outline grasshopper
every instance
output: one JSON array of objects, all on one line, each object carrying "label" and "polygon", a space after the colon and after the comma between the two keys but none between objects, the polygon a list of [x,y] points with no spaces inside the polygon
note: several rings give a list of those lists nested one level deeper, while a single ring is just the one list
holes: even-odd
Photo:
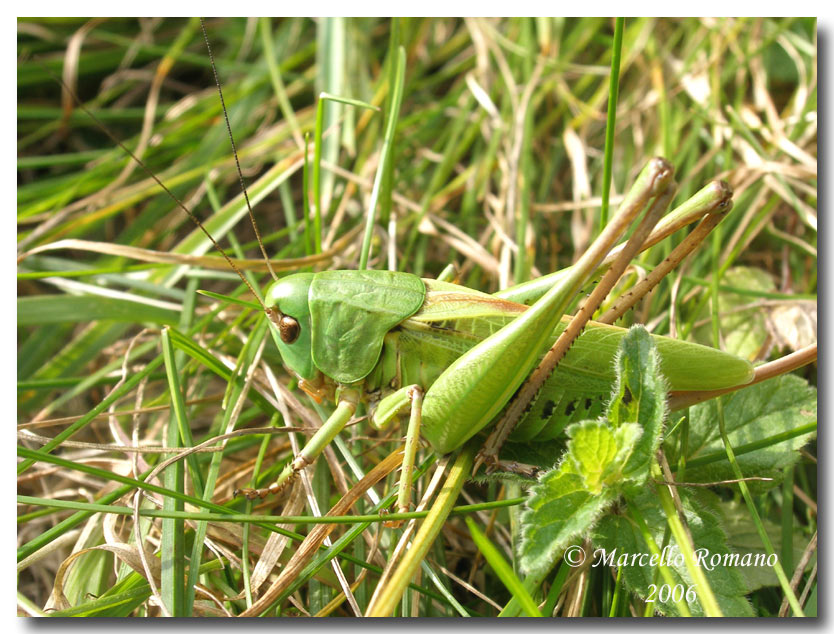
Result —
[{"label": "grasshopper", "polygon": [[[422,420],[421,436],[440,454],[452,452],[492,422],[570,321],[563,315],[574,296],[595,270],[612,244],[610,237],[564,274],[529,308],[511,299],[527,292],[527,286],[507,291],[497,297],[438,280],[421,279],[408,273],[377,271],[330,271],[291,275],[273,284],[264,297],[272,335],[286,365],[300,378],[300,386],[316,400],[335,400],[337,410],[273,484],[264,489],[244,491],[250,497],[276,493],[312,462],[352,416],[360,399],[374,404],[373,424],[383,428],[399,413],[410,407],[412,420]],[[542,383],[534,407],[522,410],[515,439],[553,438],[572,421],[598,415],[613,379],[612,358],[625,329],[591,322],[574,342],[559,368]],[[753,379],[750,363],[717,350],[658,336],[656,340],[671,390],[708,390],[742,385]],[[669,163],[656,158],[645,168],[623,206],[635,214],[649,198],[655,198],[659,180],[665,188],[671,175]],[[695,203],[723,215],[730,207],[727,188],[711,184]],[[407,439],[405,470],[410,469],[409,455],[414,439]],[[407,502],[401,501],[400,510],[407,510]]]},{"label": "grasshopper", "polygon": [[[300,386],[316,400],[335,400],[337,409],[270,487],[243,491],[250,499],[281,491],[312,463],[349,420],[361,399],[379,402],[371,420],[382,428],[400,412],[411,409],[397,504],[399,513],[410,510],[410,481],[418,432],[439,455],[453,452],[505,413],[488,453],[494,460],[502,441],[509,436],[526,442],[554,438],[571,422],[598,416],[613,383],[613,357],[626,329],[587,321],[600,296],[607,294],[636,250],[640,248],[671,198],[671,166],[661,158],[648,162],[611,224],[573,267],[550,278],[549,289],[528,307],[509,298],[529,300],[538,293],[526,285],[493,296],[442,281],[421,279],[409,274],[380,271],[332,271],[291,275],[273,284],[266,293],[265,309],[274,339],[287,366],[300,378]],[[721,351],[660,336],[654,337],[671,391],[724,389],[743,385],[754,379],[751,363]],[[563,316],[576,293],[598,269],[620,232],[648,205],[642,223],[619,253],[609,258],[610,266],[590,298],[573,319]],[[685,205],[708,215],[694,234],[708,230],[732,207],[728,186],[714,182]],[[266,608],[285,589],[290,576],[282,575],[246,614],[253,615]],[[382,608],[375,594],[368,614],[387,615],[390,601]],[[611,320],[639,298],[637,293],[605,319]]]}]

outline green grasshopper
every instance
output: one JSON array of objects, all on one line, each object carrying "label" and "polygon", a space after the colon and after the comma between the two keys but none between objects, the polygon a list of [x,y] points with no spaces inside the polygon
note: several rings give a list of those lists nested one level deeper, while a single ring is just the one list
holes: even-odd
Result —
[{"label": "green grasshopper", "polygon": [[[451,453],[493,421],[570,322],[564,314],[576,294],[599,265],[619,231],[598,241],[574,267],[548,279],[549,288],[529,309],[519,300],[531,299],[529,284],[493,296],[443,281],[425,279],[406,273],[379,271],[328,271],[290,275],[274,283],[266,293],[264,305],[274,339],[286,365],[300,380],[300,386],[317,401],[332,400],[338,404],[333,414],[269,488],[243,491],[250,498],[278,492],[315,459],[350,419],[360,401],[368,401],[375,410],[372,420],[379,428],[410,407],[411,419],[401,482],[399,511],[408,510],[408,480],[416,444],[417,424],[422,423],[420,434],[438,454]],[[521,404],[515,440],[554,439],[570,422],[598,415],[613,380],[613,355],[626,329],[591,322],[575,342],[556,371],[544,378],[533,407]],[[670,390],[707,390],[742,385],[753,378],[749,362],[711,348],[655,336]],[[633,217],[653,197],[655,214],[662,212],[671,195],[662,195],[672,175],[669,164],[657,158],[649,163],[621,207]],[[720,218],[730,207],[727,188],[710,185],[688,203],[702,211],[710,205]],[[620,254],[621,267],[631,258]]]}]

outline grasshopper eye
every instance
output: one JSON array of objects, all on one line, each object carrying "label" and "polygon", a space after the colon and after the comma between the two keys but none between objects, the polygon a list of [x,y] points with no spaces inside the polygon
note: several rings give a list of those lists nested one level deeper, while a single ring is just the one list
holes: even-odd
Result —
[{"label": "grasshopper eye", "polygon": [[281,312],[275,307],[269,307],[266,312],[268,317],[278,328],[281,339],[285,344],[291,344],[296,341],[301,333],[301,327],[298,321],[294,318]]},{"label": "grasshopper eye", "polygon": [[293,343],[299,336],[301,332],[301,327],[296,319],[287,315],[282,315],[277,325],[278,325],[279,330],[282,341],[287,344]]}]

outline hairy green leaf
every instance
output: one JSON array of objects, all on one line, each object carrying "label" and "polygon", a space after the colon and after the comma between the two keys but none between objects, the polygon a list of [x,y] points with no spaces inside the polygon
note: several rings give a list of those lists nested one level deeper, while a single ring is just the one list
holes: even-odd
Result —
[{"label": "hairy green leaf", "polygon": [[[736,456],[744,476],[772,477],[776,483],[781,479],[781,470],[798,460],[798,450],[814,437],[815,433],[807,433],[779,442],[768,443],[768,438],[816,422],[817,418],[816,390],[804,380],[794,375],[783,375],[723,397],[725,424],[729,439],[735,449],[751,443],[762,442],[765,446]],[[717,403],[713,400],[694,406],[691,411],[687,463],[696,458],[726,451],[719,433]],[[685,480],[695,482],[713,482],[735,478],[725,457],[704,465],[687,467]],[[673,447],[668,453],[672,464],[678,458]]]},{"label": "hairy green leaf", "polygon": [[568,444],[568,457],[571,461],[573,469],[583,477],[585,486],[591,494],[599,494],[604,484],[616,484],[621,478],[622,467],[632,452],[643,431],[638,424],[627,423],[614,430],[606,421],[583,421],[568,428],[567,432],[571,438]]},{"label": "hairy green leaf", "polygon": [[659,444],[665,412],[665,383],[659,371],[659,361],[651,338],[643,327],[631,328],[618,348],[616,367],[617,377],[605,419],[581,421],[566,428],[569,439],[563,459],[557,467],[546,473],[532,489],[527,509],[522,517],[521,567],[528,572],[547,570],[573,540],[588,533],[602,514],[626,487],[644,483],[648,475],[653,454]]},{"label": "hairy green leaf", "polygon": [[583,421],[568,428],[567,432],[571,439],[568,444],[568,458],[574,471],[582,477],[585,488],[591,493],[597,494],[601,491],[603,475],[609,466],[616,458],[619,448],[614,432],[604,421]]},{"label": "hairy green leaf", "polygon": [[[659,592],[666,583],[657,570],[661,563],[668,567],[675,582],[681,586],[677,593],[687,604],[692,616],[704,616],[703,607],[692,592],[688,601],[685,590],[694,583],[687,571],[680,551],[673,541],[663,550],[661,558],[652,563],[649,548],[637,527],[626,516],[609,514],[601,520],[593,533],[594,566],[619,565],[627,588],[644,599],[654,599],[652,605],[662,614],[680,616],[676,606],[668,595],[674,588]],[[726,537],[716,517],[695,502],[687,491],[679,489],[686,519],[695,545],[696,557],[700,556],[708,580],[724,616],[753,616],[752,610],[745,597],[747,587],[736,567],[723,565],[725,558],[733,555],[726,542]],[[652,488],[648,488],[628,501],[644,518],[656,544],[663,545],[666,521]]]},{"label": "hairy green leaf", "polygon": [[619,493],[614,489],[603,489],[597,496],[588,491],[583,477],[573,471],[567,459],[560,467],[545,474],[535,488],[522,517],[522,539],[520,564],[523,570],[529,574],[548,569],[567,546],[577,538],[585,535]]},{"label": "hairy green leaf", "polygon": [[607,417],[613,425],[622,425],[626,422],[639,424],[642,434],[623,469],[624,475],[638,485],[643,483],[647,478],[651,461],[660,443],[666,411],[666,383],[660,370],[660,360],[652,339],[643,326],[635,326],[630,329],[628,334],[623,340],[617,359],[617,379]]}]

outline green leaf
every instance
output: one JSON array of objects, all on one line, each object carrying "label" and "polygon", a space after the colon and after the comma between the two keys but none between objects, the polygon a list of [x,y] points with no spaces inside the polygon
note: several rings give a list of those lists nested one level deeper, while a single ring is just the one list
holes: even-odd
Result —
[{"label": "green leaf", "polygon": [[580,474],[588,491],[597,495],[605,484],[614,484],[621,479],[621,468],[631,454],[637,441],[643,433],[638,424],[627,423],[616,429],[612,429],[606,421],[583,421],[568,428],[567,432],[571,438],[568,444],[568,456],[576,473]]},{"label": "green leaf", "polygon": [[599,493],[602,487],[603,474],[607,472],[609,467],[615,460],[618,454],[619,446],[613,430],[604,421],[583,421],[568,428],[567,432],[571,439],[568,445],[568,458],[571,462],[572,469],[582,477],[584,486],[590,492],[595,494]]},{"label": "green leaf", "polygon": [[[814,437],[815,433],[804,434],[767,446],[767,438],[816,422],[817,418],[817,398],[816,389],[808,385],[806,381],[794,375],[783,375],[746,388],[723,398],[725,423],[729,439],[733,447],[762,441],[766,445],[754,451],[737,455],[738,462],[745,476],[773,477],[777,483],[781,478],[782,469],[796,462],[799,456],[798,451]],[[717,405],[714,399],[691,408],[687,463],[695,458],[725,451],[717,426]],[[723,459],[701,466],[687,467],[685,480],[695,482],[713,482],[735,478],[727,461]],[[672,465],[678,459],[674,447],[668,453]],[[751,481],[751,485],[762,486]]]},{"label": "green leaf", "polygon": [[521,567],[528,572],[547,570],[566,547],[580,535],[586,535],[609,505],[622,493],[624,486],[645,483],[653,455],[659,444],[665,412],[665,382],[659,370],[659,360],[652,339],[642,326],[631,328],[619,345],[615,367],[617,376],[607,412],[607,418],[583,421],[569,426],[566,431],[570,438],[563,459],[556,468],[546,473],[532,489],[527,509],[522,516]]},{"label": "green leaf", "polygon": [[[723,501],[710,491],[700,491],[699,500],[709,499],[706,495],[713,496],[716,510],[720,515],[723,526],[727,533],[728,543],[732,550],[743,557],[748,554],[754,558],[763,558],[767,555],[756,527],[746,507],[739,500]],[[765,586],[779,586],[779,580],[771,567],[765,566],[750,565],[738,567],[738,571],[744,579],[749,592]],[[810,538],[799,531],[795,531],[791,536],[794,563],[799,562]],[[773,544],[779,544],[781,540],[781,526],[766,518],[760,518]],[[816,560],[816,554],[807,563],[806,571],[810,570]],[[787,574],[793,574],[792,570]]]},{"label": "green leaf", "polygon": [[633,326],[623,340],[616,360],[617,378],[607,416],[613,425],[620,426],[626,423],[637,423],[642,430],[642,435],[635,444],[630,456],[622,471],[626,478],[638,485],[644,483],[648,475],[651,462],[660,443],[666,411],[666,382],[660,370],[660,360],[651,336],[642,326]]},{"label": "green leaf", "polygon": [[[71,336],[65,339],[66,343],[61,349],[53,352],[28,378],[37,379],[48,379],[72,376],[94,359],[122,336],[129,327],[127,323],[106,321],[77,327]],[[25,392],[19,396],[18,407],[35,407],[47,400],[50,411],[58,408],[64,403],[78,397],[77,387],[57,395],[45,391]],[[31,336],[40,337],[44,328],[58,328],[55,326],[45,326],[35,330]]]},{"label": "green leaf", "polygon": [[[619,565],[626,588],[643,598],[654,598],[653,606],[660,612],[667,615],[679,616],[675,603],[664,593],[665,602],[660,600],[660,589],[665,583],[658,573],[658,560],[652,565],[649,548],[636,526],[626,516],[610,514],[601,520],[592,535],[594,549],[594,566]],[[728,547],[726,537],[716,517],[695,502],[689,492],[679,488],[685,516],[695,545],[696,556],[699,552],[706,563],[705,573],[723,614],[727,616],[752,616],[753,612],[745,597],[747,587],[736,567],[710,564],[710,557],[722,557],[733,554]],[[638,495],[628,500],[629,505],[635,507],[644,518],[657,545],[663,545],[666,521],[652,488],[646,488]],[[662,563],[668,567],[676,584],[681,584],[684,598],[693,616],[704,616],[703,607],[691,592],[688,601],[685,590],[693,584],[679,550],[673,542],[665,551]]]},{"label": "green leaf", "polygon": [[599,495],[593,495],[586,489],[584,478],[573,471],[570,462],[566,460],[561,466],[543,475],[539,483],[532,490],[532,495],[522,516],[522,538],[520,564],[522,569],[529,574],[548,570],[566,547],[578,537],[584,536],[619,493],[613,489],[603,489]]},{"label": "green leaf", "polygon": [[[609,467],[606,471],[605,478],[606,483],[612,483],[612,477],[616,476],[617,480],[628,480],[629,478],[624,475],[624,465],[630,462],[634,451],[640,441],[644,435],[644,431],[640,424],[636,422],[634,423],[626,423],[614,431],[615,433],[619,450],[614,462]],[[648,461],[645,468],[648,469]],[[645,480],[645,474],[641,475]]]}]

